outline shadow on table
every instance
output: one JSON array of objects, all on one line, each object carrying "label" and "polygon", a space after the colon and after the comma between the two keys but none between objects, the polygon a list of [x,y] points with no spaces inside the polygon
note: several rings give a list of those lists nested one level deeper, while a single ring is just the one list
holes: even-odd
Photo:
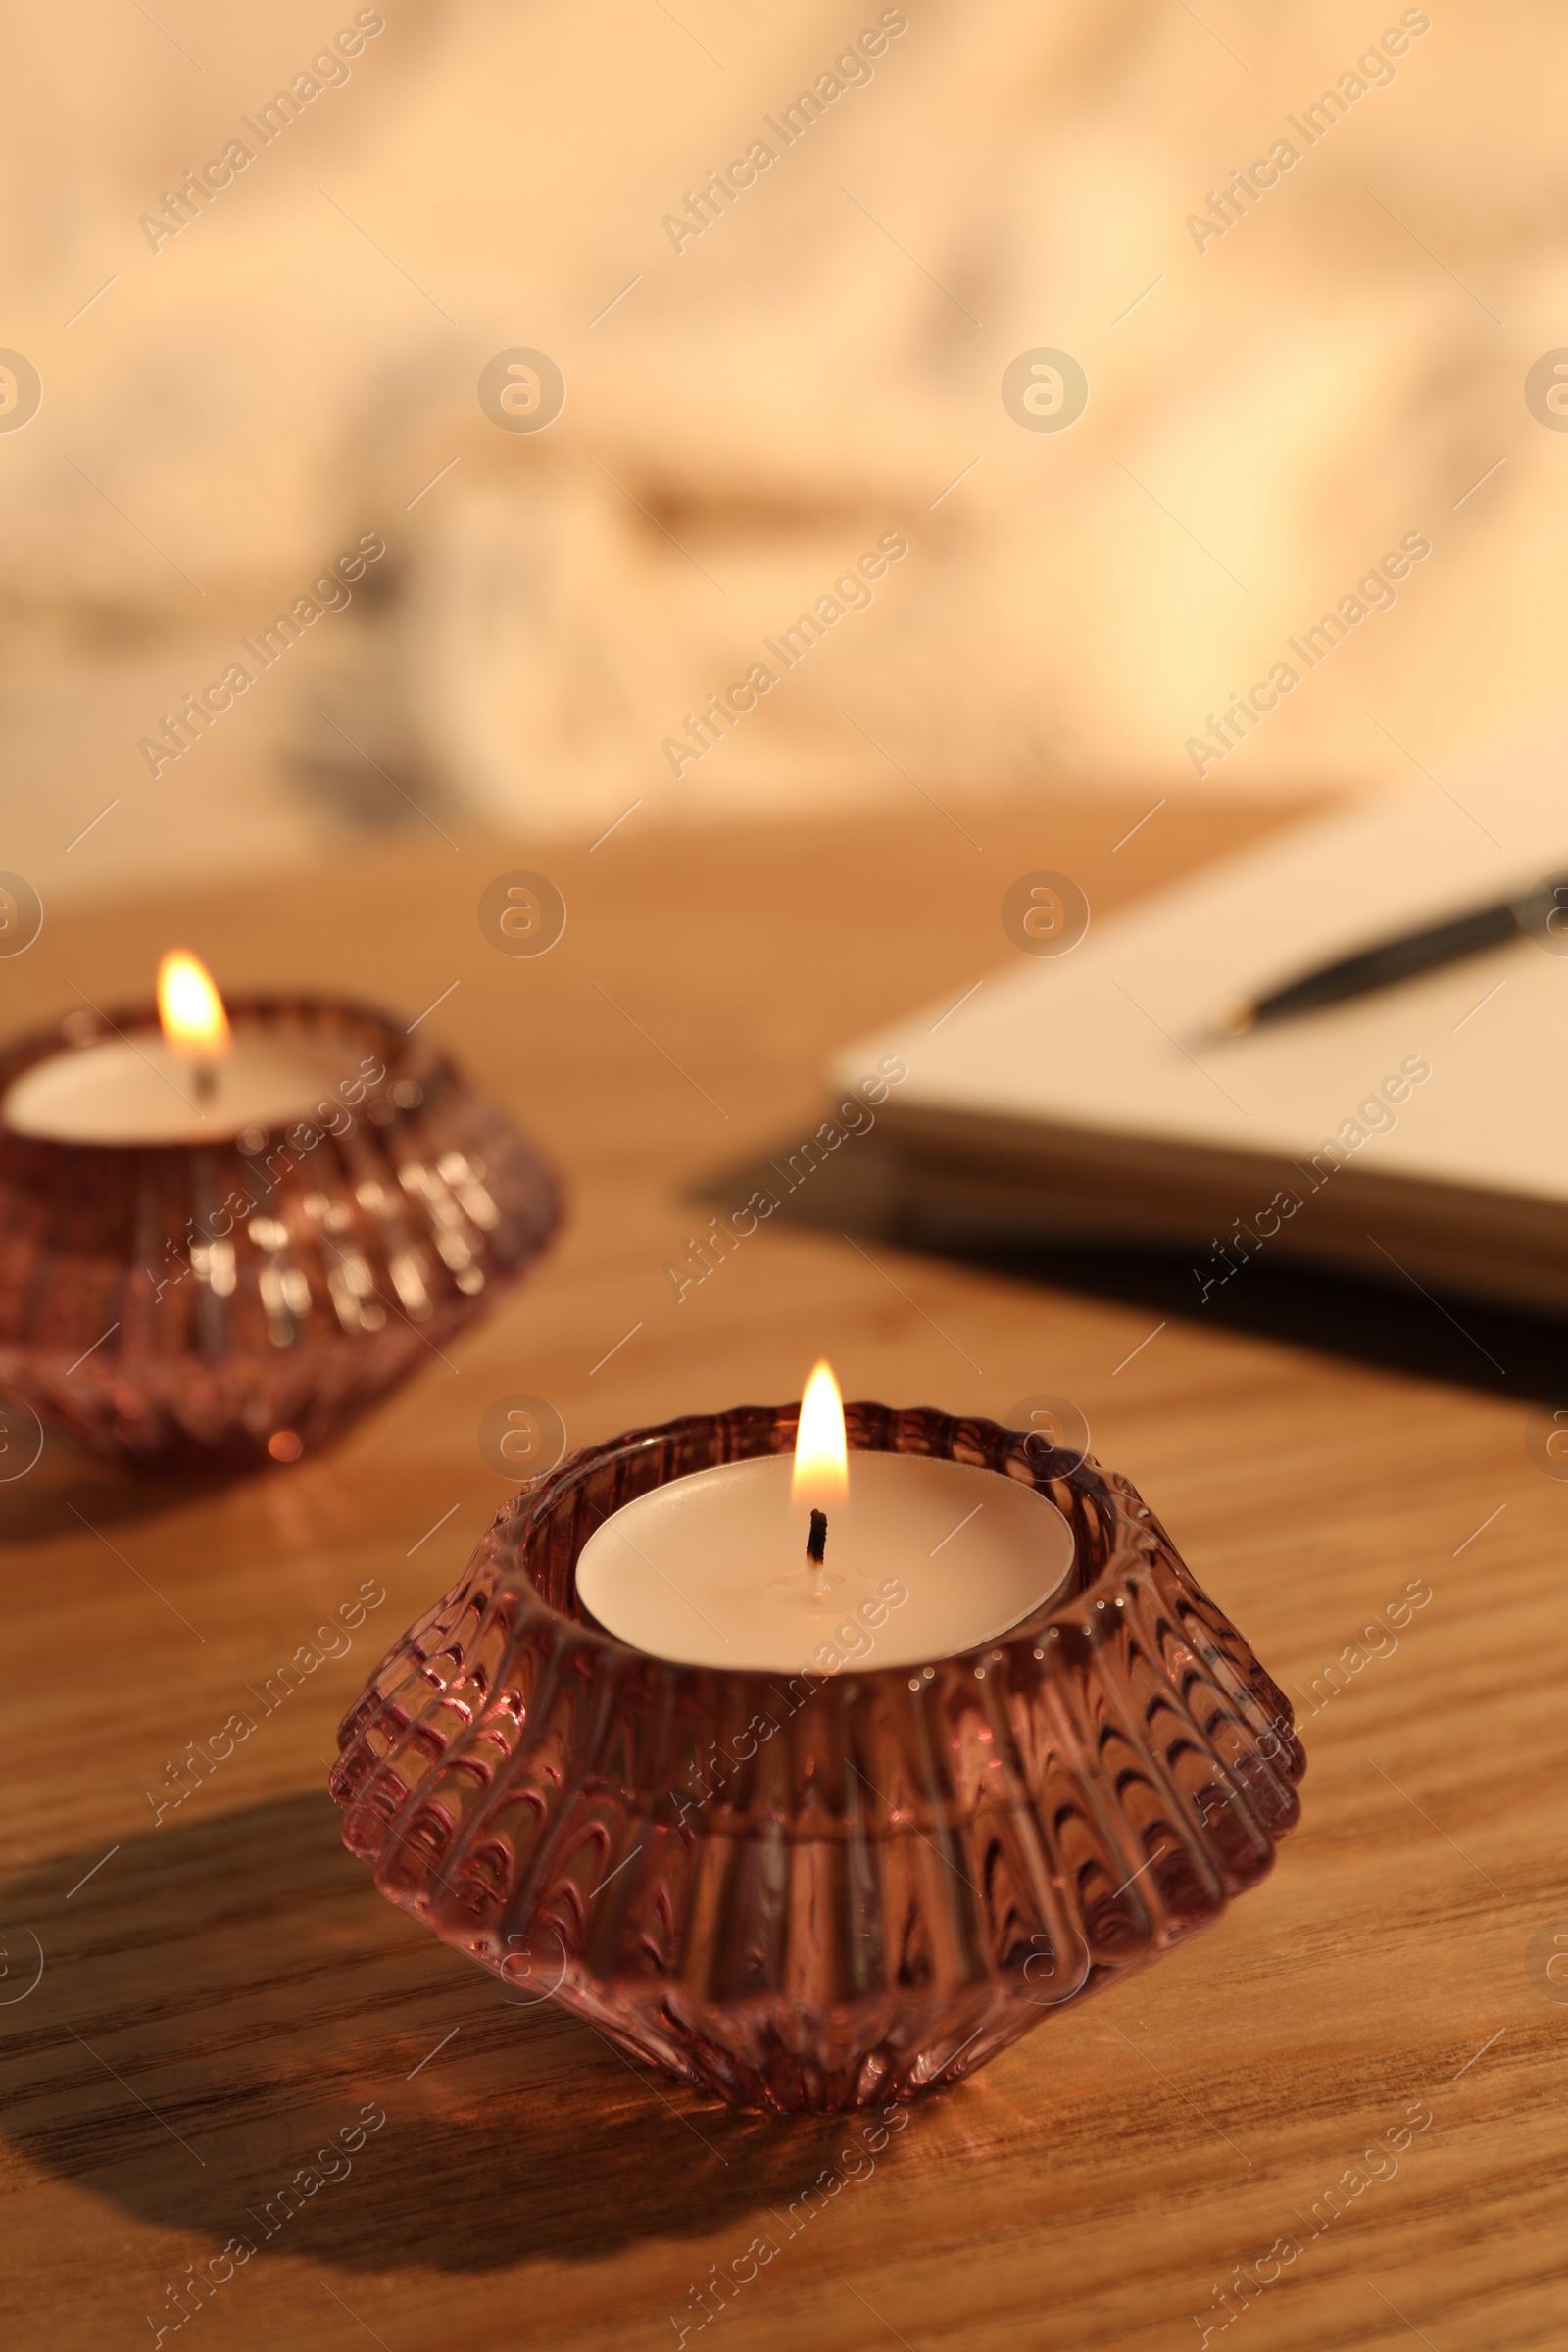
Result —
[{"label": "shadow on table", "polygon": [[[457,2272],[607,2256],[634,2241],[734,2230],[741,2251],[771,2204],[798,2197],[844,2140],[846,2118],[775,2119],[718,2109],[630,2066],[590,2029],[554,2005],[514,2007],[505,1986],[384,1901],[339,1840],[337,1809],[326,1794],[303,1793],[197,1820],[167,1813],[161,1827],[113,1846],[53,1857],[0,1885],[0,2050],[8,2083],[0,2132],[27,2162],[159,2229],[192,2232],[218,2250],[232,2239],[370,2273],[414,2265]],[[385,2119],[346,2160],[314,2161],[379,2112]],[[339,2174],[307,2195],[280,2199],[303,2167]]]},{"label": "shadow on table", "polygon": [[954,1253],[995,1271],[1179,1317],[1198,1325],[1277,1341],[1428,1379],[1532,1402],[1568,1394],[1568,1322],[1423,1293],[1311,1268],[1253,1266],[1196,1311],[1191,1259],[1169,1253],[1074,1248],[999,1250],[978,1243]]},{"label": "shadow on table", "polygon": [[1409,1278],[1383,1282],[1298,1262],[1243,1261],[1200,1300],[1194,1256],[1207,1275],[1219,1275],[1229,1261],[1210,1250],[1097,1244],[1005,1228],[995,1218],[965,1211],[921,1183],[897,1153],[866,1142],[853,1160],[822,1161],[791,1191],[784,1168],[801,1166],[785,1154],[702,1179],[691,1195],[706,1207],[734,1210],[763,1188],[780,1200],[777,1219],[960,1261],[1014,1278],[1146,1308],[1155,1317],[1178,1317],[1189,1324],[1272,1340],[1421,1377],[1531,1402],[1568,1396],[1568,1320],[1460,1298],[1436,1296]]},{"label": "shadow on table", "polygon": [[25,1543],[64,1534],[79,1535],[84,1524],[95,1530],[131,1522],[234,1484],[234,1479],[219,1475],[142,1472],[96,1454],[56,1430],[45,1430],[42,1446],[30,1466],[12,1476],[11,1466],[25,1455],[10,1416],[0,1401],[0,1422],[5,1424],[4,1451],[0,1453],[0,1543]]}]

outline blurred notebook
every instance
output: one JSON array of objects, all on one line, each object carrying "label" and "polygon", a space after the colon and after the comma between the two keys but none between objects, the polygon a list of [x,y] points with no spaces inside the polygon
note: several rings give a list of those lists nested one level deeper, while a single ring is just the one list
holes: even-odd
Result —
[{"label": "blurred notebook", "polygon": [[834,1057],[832,1081],[847,1088],[894,1053],[909,1070],[877,1112],[877,1142],[858,1146],[883,1226],[941,1246],[1148,1243],[1192,1252],[1195,1297],[1253,1257],[1306,1259],[1552,1312],[1568,1310],[1568,958],[1525,938],[1381,992],[1221,1043],[1207,1031],[1216,1007],[1391,934],[1507,894],[1568,864],[1568,725],[1444,787],[1430,781],[1298,828],[1090,930],[1074,951],[1052,958],[1014,954],[955,1007],[952,996]]}]

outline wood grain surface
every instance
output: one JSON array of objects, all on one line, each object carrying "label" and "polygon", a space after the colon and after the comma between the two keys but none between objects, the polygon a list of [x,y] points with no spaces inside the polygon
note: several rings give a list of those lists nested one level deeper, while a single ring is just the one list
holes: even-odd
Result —
[{"label": "wood grain surface", "polygon": [[[1102,912],[1275,821],[1226,808],[1162,809],[1118,849],[1152,794],[1094,802],[778,829],[652,833],[635,815],[598,849],[424,838],[231,893],[52,919],[27,955],[0,965],[3,1027],[147,987],[158,951],[183,941],[230,982],[310,982],[377,996],[429,1022],[558,1157],[571,1220],[539,1277],[324,1458],[230,1487],[140,1482],[50,1441],[35,1470],[0,1488],[7,1583],[0,1963],[0,2312],[14,2352],[203,2342],[218,2348],[758,2346],[761,2352],[1015,2347],[1315,2352],[1425,2342],[1436,2352],[1522,2352],[1568,2338],[1566,2159],[1568,1893],[1562,1879],[1567,1493],[1526,1451],[1527,1404],[1423,1374],[773,1219],[678,1304],[663,1267],[707,1222],[696,1189],[815,1125],[819,1063],[836,1043],[1004,962],[998,902],[1020,870],[1069,870]],[[633,2069],[565,2012],[526,2006],[386,1903],[343,1849],[325,1783],[338,1719],[392,1638],[453,1580],[508,1487],[477,1450],[484,1408],[515,1391],[552,1400],[575,1445],[686,1410],[789,1397],[824,1349],[852,1394],[1000,1415],[1032,1391],[1075,1397],[1101,1456],[1140,1484],[1207,1588],[1298,1700],[1309,1758],[1302,1823],[1266,1884],[1152,1971],[1045,2024],[971,2082],[920,2106],[874,2154],[845,2119],[771,2120],[714,2108]],[[561,945],[537,960],[497,954],[475,919],[483,885],[517,866],[550,872],[571,909]],[[245,1694],[366,1591],[384,1593],[292,1696],[264,1713]],[[244,1707],[258,1728],[160,1819],[170,1766]],[[278,2194],[302,2173],[317,2185],[285,2220]]]}]

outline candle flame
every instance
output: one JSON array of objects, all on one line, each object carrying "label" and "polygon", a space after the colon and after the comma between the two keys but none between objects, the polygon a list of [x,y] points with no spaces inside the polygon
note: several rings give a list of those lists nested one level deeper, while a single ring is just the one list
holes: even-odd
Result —
[{"label": "candle flame", "polygon": [[187,951],[174,949],[163,955],[158,977],[158,1006],[164,1040],[172,1050],[199,1060],[214,1061],[229,1050],[229,1026],[220,996],[205,966]]},{"label": "candle flame", "polygon": [[828,1362],[819,1360],[807,1382],[800,1410],[791,1494],[792,1503],[808,1502],[820,1505],[840,1500],[848,1494],[847,1444],[841,1394]]}]

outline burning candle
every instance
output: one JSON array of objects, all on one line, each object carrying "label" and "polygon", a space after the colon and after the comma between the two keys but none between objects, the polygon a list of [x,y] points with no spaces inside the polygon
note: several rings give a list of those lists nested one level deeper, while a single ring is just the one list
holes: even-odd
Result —
[{"label": "burning candle", "polygon": [[185,950],[170,950],[161,958],[157,991],[163,1041],[173,1054],[188,1062],[194,1078],[193,1095],[196,1102],[211,1102],[216,1095],[219,1069],[232,1051],[231,1032],[222,1001],[204,964]]},{"label": "burning candle", "polygon": [[803,1396],[794,1460],[779,1454],[720,1465],[656,1487],[625,1504],[590,1536],[576,1562],[577,1594],[603,1627],[639,1648],[679,1663],[830,1675],[853,1666],[902,1666],[946,1658],[997,1639],[1051,1598],[1073,1563],[1073,1537],[1064,1515],[1033,1487],[991,1471],[941,1458],[848,1450],[842,1402],[830,1368],[820,1363]]},{"label": "burning candle", "polygon": [[302,1118],[352,1072],[355,1056],[348,1039],[337,1048],[320,1039],[250,1024],[232,1034],[220,994],[205,967],[189,953],[174,949],[162,958],[158,985],[159,1030],[140,1028],[53,1054],[21,1073],[0,1101],[0,1118],[15,1132],[61,1142],[107,1146],[220,1142],[249,1127],[271,1129]]}]

